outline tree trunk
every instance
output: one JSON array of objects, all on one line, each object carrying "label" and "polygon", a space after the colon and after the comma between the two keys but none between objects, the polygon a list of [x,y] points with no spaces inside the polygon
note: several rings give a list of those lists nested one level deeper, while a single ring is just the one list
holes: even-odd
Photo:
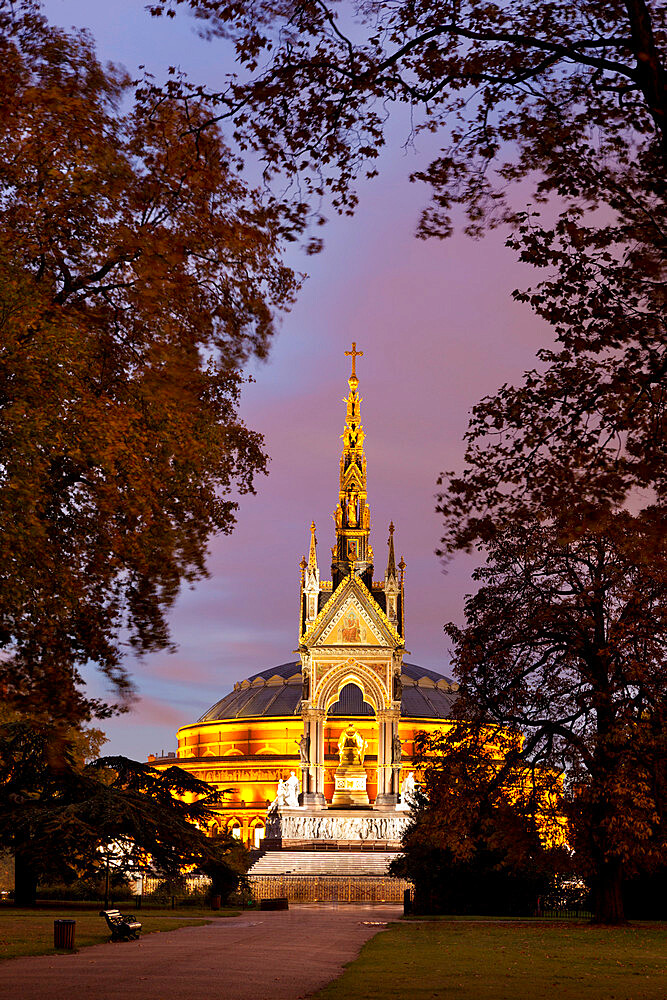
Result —
[{"label": "tree trunk", "polygon": [[667,154],[667,79],[658,48],[656,44],[650,10],[645,0],[624,0],[628,11],[633,53],[636,59],[635,74],[647,103],[649,111],[661,135],[663,151]]},{"label": "tree trunk", "polygon": [[28,907],[34,907],[36,904],[37,890],[37,875],[33,867],[27,861],[23,855],[18,852],[15,855],[15,896],[14,900],[15,906]]},{"label": "tree trunk", "polygon": [[624,913],[622,893],[622,866],[619,860],[601,862],[597,873],[594,903],[595,907],[594,922],[604,924],[622,924],[627,922]]}]

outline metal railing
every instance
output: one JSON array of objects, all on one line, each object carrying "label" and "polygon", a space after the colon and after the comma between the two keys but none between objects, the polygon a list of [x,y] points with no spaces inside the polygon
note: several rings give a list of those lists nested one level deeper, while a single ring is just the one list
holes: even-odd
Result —
[{"label": "metal railing", "polygon": [[387,877],[359,876],[331,876],[263,875],[250,878],[251,892],[255,899],[285,897],[294,902],[402,902],[404,889],[409,885],[404,880]]}]

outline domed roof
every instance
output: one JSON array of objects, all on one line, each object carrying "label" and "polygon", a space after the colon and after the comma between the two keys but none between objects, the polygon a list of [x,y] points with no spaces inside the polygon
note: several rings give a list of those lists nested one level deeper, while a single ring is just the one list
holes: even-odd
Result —
[{"label": "domed roof", "polygon": [[[196,721],[202,723],[228,719],[290,716],[299,714],[302,691],[301,665],[299,661],[291,661],[260,672],[234,685],[234,689],[214,705]],[[401,677],[403,687],[401,709],[401,717],[424,719],[448,719],[459,685],[441,674],[414,664],[403,663]],[[362,716],[372,714],[372,709],[359,698],[359,689],[352,684],[343,688],[338,702],[331,706],[329,715]]]}]

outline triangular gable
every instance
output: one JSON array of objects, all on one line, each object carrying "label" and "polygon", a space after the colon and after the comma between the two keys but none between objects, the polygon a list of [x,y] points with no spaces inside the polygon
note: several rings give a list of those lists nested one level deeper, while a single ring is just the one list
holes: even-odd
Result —
[{"label": "triangular gable", "polygon": [[352,646],[375,645],[396,647],[403,645],[403,640],[358,576],[349,575],[341,583],[320,613],[303,636],[300,642],[309,646],[316,645]]},{"label": "triangular gable", "polygon": [[382,629],[372,620],[359,600],[353,595],[349,595],[339,605],[333,617],[316,640],[318,645],[339,646],[351,645],[356,646],[383,646],[388,643]]}]

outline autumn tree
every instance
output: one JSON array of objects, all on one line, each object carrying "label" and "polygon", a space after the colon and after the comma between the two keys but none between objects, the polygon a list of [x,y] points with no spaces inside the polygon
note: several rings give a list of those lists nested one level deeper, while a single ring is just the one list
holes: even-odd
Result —
[{"label": "autumn tree", "polygon": [[416,735],[414,761],[420,772],[421,786],[413,804],[409,825],[403,837],[401,854],[391,864],[392,873],[413,882],[415,912],[474,913],[533,916],[539,899],[553,887],[555,874],[570,867],[564,845],[559,774],[553,770],[527,765],[521,754],[521,738],[509,727],[488,724],[482,727],[461,720],[447,730]]},{"label": "autumn tree", "polygon": [[237,414],[244,365],[251,356],[265,357],[274,328],[276,311],[290,305],[296,285],[294,274],[280,262],[279,243],[287,220],[279,205],[244,185],[216,127],[195,136],[193,129],[211,116],[201,101],[134,101],[132,83],[122,70],[99,64],[91,38],[84,32],[69,34],[48,25],[33,0],[0,0],[0,645],[0,687],[6,700],[39,714],[73,721],[110,710],[82,692],[80,669],[89,661],[100,667],[118,698],[129,690],[122,653],[161,649],[170,643],[165,614],[181,586],[204,575],[207,539],[233,529],[238,494],[249,491],[266,461],[260,435],[246,428]]},{"label": "autumn tree", "polygon": [[159,0],[150,6],[156,15],[175,16],[180,7],[192,7],[204,36],[233,44],[238,69],[221,92],[173,77],[167,93],[207,95],[214,102],[214,118],[227,121],[241,147],[259,152],[268,174],[287,173],[316,205],[327,194],[340,212],[354,211],[357,175],[374,175],[393,107],[408,105],[417,143],[420,132],[436,133],[444,145],[438,157],[413,177],[431,184],[434,199],[421,218],[420,236],[449,236],[455,207],[464,207],[473,236],[498,224],[508,226],[512,251],[545,274],[534,288],[515,293],[553,326],[556,345],[541,352],[539,365],[516,387],[506,386],[476,407],[470,429],[464,471],[445,475],[440,506],[445,518],[444,551],[469,546],[499,524],[550,509],[578,506],[579,516],[593,521],[600,506],[612,511],[640,488],[665,505],[664,381],[667,370],[665,314],[667,110],[665,7],[663,0],[596,0],[494,3],[484,0],[381,4],[365,0],[352,6],[333,0],[228,2],[224,0]]},{"label": "autumn tree", "polygon": [[163,879],[178,879],[186,867],[194,867],[216,877],[218,886],[224,882],[228,893],[242,881],[245,868],[244,849],[230,836],[207,837],[206,831],[224,794],[175,766],[162,771],[121,756],[85,759],[90,742],[86,732],[14,718],[0,726],[0,844],[15,855],[15,905],[34,905],[38,886],[56,880],[68,884],[78,879],[101,878],[106,850],[122,857],[122,867],[127,871],[146,870]]},{"label": "autumn tree", "polygon": [[456,715],[481,732],[485,726],[505,727],[524,736],[517,760],[564,774],[570,841],[596,892],[596,919],[611,923],[623,920],[622,881],[638,869],[664,864],[667,850],[664,791],[665,699],[667,692],[667,582],[663,574],[665,537],[654,561],[647,553],[647,538],[656,543],[651,528],[624,512],[611,520],[603,533],[582,531],[576,539],[560,537],[555,527],[544,523],[524,524],[500,534],[489,545],[487,564],[476,572],[479,591],[466,600],[466,627],[446,626],[454,645],[454,664],[461,686]]}]

